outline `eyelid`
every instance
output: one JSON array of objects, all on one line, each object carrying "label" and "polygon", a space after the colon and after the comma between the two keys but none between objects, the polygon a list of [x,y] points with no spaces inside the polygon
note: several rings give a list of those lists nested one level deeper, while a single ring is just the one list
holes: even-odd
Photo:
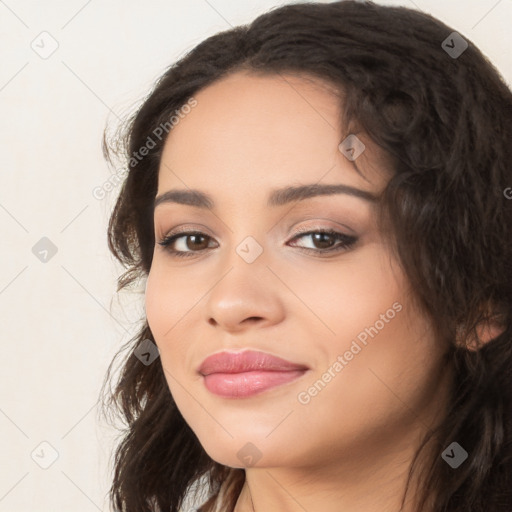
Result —
[{"label": "eyelid", "polygon": [[[316,215],[307,215],[301,217],[299,221],[294,223],[289,229],[291,230],[294,226],[305,221],[314,223],[313,227],[301,227],[297,229],[296,233],[303,232],[303,230],[307,232],[311,229],[330,229],[337,230],[342,229],[347,236],[359,236],[357,231],[348,225],[341,222],[337,222],[331,218],[324,217],[320,217]],[[325,224],[322,226],[318,226],[319,223]]]},{"label": "eyelid", "polygon": [[[334,224],[334,227],[329,225],[319,226],[318,224],[311,226],[303,226],[293,231],[293,235],[301,233],[306,233],[314,229],[327,230],[331,229],[334,230],[342,229],[348,231],[344,233],[348,236],[359,236],[356,231],[348,226],[348,225],[325,218],[314,216],[309,217],[307,216],[300,221],[296,222],[286,229],[288,231],[292,231],[293,227],[300,222],[306,221],[323,222]],[[167,230],[163,230],[157,235],[161,238],[174,235],[183,232],[196,231],[203,231],[210,237],[215,238],[211,231],[204,224],[192,224],[194,223]]]},{"label": "eyelid", "polygon": [[214,238],[214,236],[211,232],[206,226],[199,224],[195,225],[187,225],[167,230],[163,230],[161,235],[158,235],[159,238],[163,238],[175,235],[181,233],[188,233],[192,231],[200,231],[212,238]]}]

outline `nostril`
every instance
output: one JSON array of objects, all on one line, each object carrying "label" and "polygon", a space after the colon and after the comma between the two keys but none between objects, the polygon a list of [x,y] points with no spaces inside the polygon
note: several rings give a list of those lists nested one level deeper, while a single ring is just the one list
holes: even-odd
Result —
[{"label": "nostril", "polygon": [[258,321],[262,319],[262,317],[250,317],[245,320],[247,321]]}]

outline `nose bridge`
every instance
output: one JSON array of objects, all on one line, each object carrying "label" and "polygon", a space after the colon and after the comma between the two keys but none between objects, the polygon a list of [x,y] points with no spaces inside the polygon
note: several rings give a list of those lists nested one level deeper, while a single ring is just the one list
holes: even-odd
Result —
[{"label": "nose bridge", "polygon": [[266,226],[264,217],[256,212],[261,211],[257,206],[263,204],[264,197],[256,197],[256,193],[252,198],[247,195],[238,198],[236,204],[232,205],[231,211],[237,212],[227,222],[229,229],[229,245],[234,254],[228,256],[229,262],[234,265],[238,263],[243,263],[250,266],[265,259],[264,257],[267,234],[269,228]]},{"label": "nose bridge", "polygon": [[275,277],[267,267],[268,261],[264,240],[265,232],[263,223],[249,221],[250,217],[246,215],[244,219],[238,218],[236,225],[231,226],[229,246],[229,254],[224,254],[218,262],[219,266],[218,279],[208,295],[205,312],[208,321],[228,329],[238,329],[243,321],[249,318],[258,318],[273,322],[283,314],[283,308],[276,289]]},{"label": "nose bridge", "polygon": [[251,196],[249,190],[235,199],[226,197],[225,219],[222,219],[226,227],[224,239],[224,248],[220,246],[219,275],[231,282],[233,280],[251,283],[251,286],[257,288],[260,283],[264,283],[268,290],[268,279],[271,279],[272,273],[266,266],[272,266],[269,257],[271,250],[269,243],[275,240],[275,234],[272,230],[275,219],[267,214],[265,208],[267,196],[261,192],[256,192]]},{"label": "nose bridge", "polygon": [[257,238],[252,235],[245,236],[240,242],[235,245],[235,252],[239,258],[246,265],[261,265],[267,258],[262,256],[268,249],[268,247],[265,249],[266,244],[264,239],[264,235],[256,234]]},{"label": "nose bridge", "polygon": [[[264,239],[266,235],[260,229],[256,234],[255,230],[234,230],[230,235],[231,240],[228,244],[229,248],[227,253],[221,259],[222,273],[225,279],[246,282],[255,288],[258,284],[266,280],[265,275],[270,272],[267,267],[268,261],[267,255],[268,249]],[[254,236],[246,233],[250,232],[254,233]]]}]

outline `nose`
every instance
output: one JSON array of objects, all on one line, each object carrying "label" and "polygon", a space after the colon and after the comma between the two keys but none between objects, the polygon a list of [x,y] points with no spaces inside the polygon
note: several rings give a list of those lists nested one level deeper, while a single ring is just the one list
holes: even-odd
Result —
[{"label": "nose", "polygon": [[282,294],[284,289],[283,285],[265,263],[263,259],[249,264],[242,260],[233,262],[231,266],[214,285],[207,297],[204,313],[207,321],[210,325],[229,332],[240,332],[256,324],[262,327],[276,324],[283,320],[285,311]]}]

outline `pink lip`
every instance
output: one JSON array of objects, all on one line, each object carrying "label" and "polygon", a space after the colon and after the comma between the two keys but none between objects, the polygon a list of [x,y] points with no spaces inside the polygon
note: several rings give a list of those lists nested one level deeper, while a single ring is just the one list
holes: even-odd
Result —
[{"label": "pink lip", "polygon": [[305,373],[309,368],[304,365],[294,363],[263,352],[247,350],[243,352],[223,352],[210,356],[204,360],[198,369],[199,373],[203,375],[206,388],[213,393],[228,398],[236,398],[250,396],[297,379]]}]

